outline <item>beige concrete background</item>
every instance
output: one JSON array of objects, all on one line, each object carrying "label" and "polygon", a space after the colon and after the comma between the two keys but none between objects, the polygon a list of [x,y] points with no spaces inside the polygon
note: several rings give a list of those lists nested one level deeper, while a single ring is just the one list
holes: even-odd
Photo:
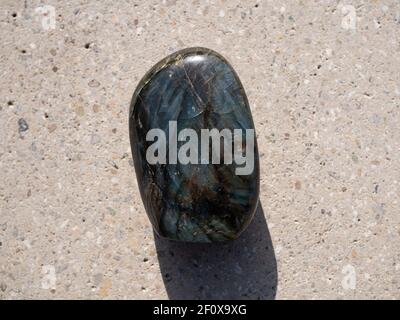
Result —
[{"label": "beige concrete background", "polygon": [[[399,154],[400,148],[400,2],[395,0],[347,1],[195,1],[32,1],[0,0],[0,299],[41,298],[215,298],[342,299],[365,298],[400,298]],[[225,246],[184,246],[155,240],[139,195],[132,163],[128,134],[128,108],[131,96],[139,80],[153,64],[174,51],[191,46],[204,46],[218,51],[230,61],[238,73],[247,92],[256,126],[261,159],[261,204],[255,222],[239,241]]]}]

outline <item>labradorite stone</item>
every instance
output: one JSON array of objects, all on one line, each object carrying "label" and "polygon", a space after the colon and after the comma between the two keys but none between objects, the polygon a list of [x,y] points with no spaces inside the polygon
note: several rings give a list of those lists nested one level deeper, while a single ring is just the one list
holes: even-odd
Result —
[{"label": "labradorite stone", "polygon": [[201,137],[201,129],[241,129],[255,129],[245,91],[236,73],[227,61],[219,54],[211,50],[203,48],[189,48],[172,54],[158,63],[144,76],[133,95],[129,117],[130,140],[137,180],[146,211],[155,230],[160,236],[175,240],[194,242],[221,242],[237,238],[251,221],[258,202],[259,190],[259,160],[256,140],[254,144],[254,170],[248,175],[237,175],[235,170],[239,165],[234,161],[226,164],[222,161],[218,164],[183,164],[178,161],[176,164],[150,164],[146,158],[146,149],[155,142],[146,140],[147,133],[154,128],[165,130],[167,137],[167,146],[169,151],[168,139],[169,121],[176,121],[178,131],[187,128],[195,130]]}]

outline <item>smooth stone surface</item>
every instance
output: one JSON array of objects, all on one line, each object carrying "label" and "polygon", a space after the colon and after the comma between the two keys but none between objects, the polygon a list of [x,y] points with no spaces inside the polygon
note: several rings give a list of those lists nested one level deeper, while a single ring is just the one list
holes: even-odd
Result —
[{"label": "smooth stone surface", "polygon": [[149,71],[139,84],[132,98],[129,123],[132,152],[140,192],[148,215],[157,233],[170,239],[193,242],[218,242],[236,239],[251,221],[258,201],[259,191],[259,165],[257,143],[254,144],[254,171],[248,175],[235,175],[236,163],[228,164],[161,164],[150,165],[146,159],[146,150],[153,142],[146,141],[146,135],[149,130],[155,128],[163,129],[167,134],[169,121],[177,121],[178,132],[185,128],[193,129],[200,135],[201,129],[237,129],[254,129],[253,121],[245,92],[236,73],[226,60],[217,53],[205,48],[188,48],[175,53],[162,60]]}]

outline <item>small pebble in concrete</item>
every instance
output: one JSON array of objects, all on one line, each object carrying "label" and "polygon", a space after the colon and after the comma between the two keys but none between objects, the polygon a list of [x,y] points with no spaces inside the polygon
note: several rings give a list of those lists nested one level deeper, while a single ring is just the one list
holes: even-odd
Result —
[{"label": "small pebble in concrete", "polygon": [[3,292],[5,292],[7,288],[7,285],[3,282],[1,283],[0,284],[0,290]]},{"label": "small pebble in concrete", "polygon": [[100,84],[97,80],[93,79],[91,80],[90,80],[88,84],[90,86],[88,87],[93,87],[93,88],[101,86],[100,85]]},{"label": "small pebble in concrete", "polygon": [[18,121],[18,127],[19,133],[21,133],[27,131],[29,128],[29,126],[25,119],[21,118]]}]

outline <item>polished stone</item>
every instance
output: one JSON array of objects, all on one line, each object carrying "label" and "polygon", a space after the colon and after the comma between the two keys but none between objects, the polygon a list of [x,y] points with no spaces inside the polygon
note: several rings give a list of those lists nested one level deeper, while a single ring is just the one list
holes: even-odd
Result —
[{"label": "polished stone", "polygon": [[[146,210],[154,228],[158,234],[169,239],[193,242],[220,242],[237,238],[250,222],[258,202],[259,190],[259,164],[257,142],[254,143],[254,170],[248,175],[236,175],[237,163],[227,164],[183,164],[179,162],[175,164],[150,164],[146,158],[146,151],[152,142],[146,140],[146,135],[151,129],[159,128],[168,133],[170,121],[176,121],[178,131],[187,128],[195,130],[199,137],[201,129],[228,129],[232,131],[236,129],[254,129],[250,108],[242,85],[236,73],[227,61],[219,54],[211,50],[203,48],[189,48],[172,54],[155,65],[140,82],[132,98],[129,119],[130,138],[133,158],[139,187]],[[243,140],[244,149],[247,142],[244,135]]]}]

